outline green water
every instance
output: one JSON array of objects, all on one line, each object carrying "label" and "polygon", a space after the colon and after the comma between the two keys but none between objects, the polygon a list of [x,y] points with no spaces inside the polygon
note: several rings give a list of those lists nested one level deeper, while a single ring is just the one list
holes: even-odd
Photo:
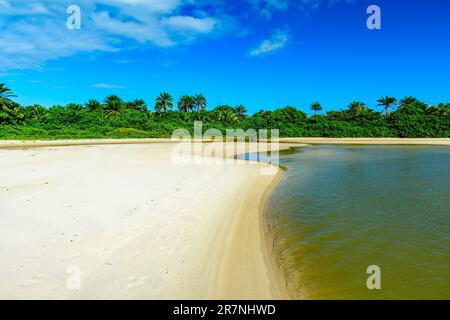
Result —
[{"label": "green water", "polygon": [[[386,146],[318,146],[303,149],[302,153],[290,154],[281,156],[280,164],[288,168],[285,178],[271,196],[267,215],[278,263],[285,274],[286,284],[296,298],[327,299],[450,299],[450,148],[422,146],[412,147]],[[365,282],[369,276],[365,271],[370,264],[381,267],[381,290],[369,290]]]}]

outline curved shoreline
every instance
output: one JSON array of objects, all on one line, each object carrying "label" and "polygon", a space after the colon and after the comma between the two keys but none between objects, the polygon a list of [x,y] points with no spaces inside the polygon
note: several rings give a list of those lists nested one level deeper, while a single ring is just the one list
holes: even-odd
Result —
[{"label": "curved shoreline", "polygon": [[[6,170],[0,191],[4,197],[5,216],[12,228],[0,229],[5,248],[0,257],[3,261],[0,296],[6,298],[48,299],[285,299],[278,285],[277,274],[271,267],[271,256],[266,247],[262,221],[264,204],[281,173],[280,169],[268,164],[233,159],[237,164],[224,164],[175,166],[170,159],[173,146],[163,143],[137,144],[133,142],[125,146],[73,146],[72,142],[58,149],[53,145],[33,143],[34,148],[28,148],[19,142],[16,149],[6,148],[2,150],[1,165]],[[82,291],[68,291],[65,283],[67,265],[78,266],[84,273]],[[215,154],[215,157],[226,157],[239,153],[232,143],[224,145],[225,154]],[[261,168],[275,167],[275,175],[262,175]],[[292,144],[283,144],[279,146],[263,146],[269,150],[289,148]],[[261,144],[250,144],[248,152],[261,151]],[[27,267],[18,269],[25,259]],[[32,239],[32,247],[23,239]],[[37,281],[45,277],[51,281]],[[19,170],[21,175],[13,174]]]},{"label": "curved shoreline", "polygon": [[266,261],[269,269],[272,273],[278,288],[281,293],[281,297],[284,299],[291,299],[288,289],[286,285],[286,278],[285,278],[276,262],[276,254],[273,249],[273,244],[275,239],[272,236],[269,229],[269,224],[268,209],[270,198],[273,193],[278,186],[284,178],[284,170],[280,170],[280,171],[276,178],[269,187],[263,197],[260,210],[261,220],[260,226],[263,237],[262,249],[265,253]]},{"label": "curved shoreline", "polygon": [[[137,238],[126,238],[127,250],[110,255],[116,259],[114,270],[108,265],[96,268],[93,272],[91,291],[97,294],[92,298],[114,298],[119,299],[136,297],[140,298],[211,299],[289,299],[289,295],[284,285],[285,281],[276,264],[276,260],[271,249],[273,240],[267,229],[267,207],[271,194],[283,177],[283,172],[279,167],[276,176],[261,176],[260,168],[271,165],[260,163],[240,169],[230,169],[229,176],[226,180],[221,173],[222,169],[214,168],[209,172],[205,165],[191,170],[204,178],[198,178],[195,187],[203,188],[204,196],[210,198],[206,203],[199,201],[195,208],[202,211],[197,212],[190,208],[187,212],[199,219],[198,224],[186,225],[180,221],[171,226],[171,233],[175,238],[186,239],[193,249],[180,249],[181,259],[189,260],[189,268],[177,265],[175,260],[167,264],[180,273],[176,277],[171,269],[171,278],[167,280],[156,278],[161,284],[162,289],[149,295],[145,293],[145,287],[137,288],[135,293],[113,291],[124,283],[114,277],[118,274],[126,274],[130,271],[123,253],[140,252],[137,248],[148,246],[148,250],[152,251],[151,246],[154,237],[151,232],[136,235]],[[123,179],[129,183],[141,183],[148,188],[154,186],[149,179],[143,180],[140,175],[144,173],[141,160],[150,156],[154,158],[153,170],[160,171],[158,165],[170,172],[174,170],[167,161],[170,145],[160,142],[170,142],[159,140],[138,140],[122,140],[118,141],[78,141],[75,146],[106,144],[137,145],[127,150],[134,150],[132,154],[112,150],[125,150],[124,147],[114,147],[102,148],[103,156],[113,156],[110,161],[114,167],[104,167],[96,153],[97,148],[85,148],[85,154],[77,149],[62,150],[62,153],[70,153],[71,157],[63,158],[69,165],[64,168],[74,168],[74,164],[84,164],[87,158],[96,163],[89,163],[82,173],[98,172],[89,168],[95,165],[96,170],[102,168],[98,174],[104,174],[104,178],[112,173],[116,174],[118,180]],[[74,146],[74,141],[58,142],[9,142],[3,152],[11,148],[25,149],[30,147]],[[211,198],[208,182],[215,179],[224,183],[221,188],[236,188],[224,195],[216,191],[216,196]],[[41,180],[38,185],[32,184],[33,188],[43,188],[52,188],[63,182],[52,176],[43,178],[56,180]],[[202,233],[201,238],[191,240],[177,233],[175,229],[180,227]],[[46,161],[35,163],[30,151],[14,151],[23,154],[20,159],[31,164],[44,165]],[[184,209],[189,202],[180,202],[176,204],[168,198],[167,207],[176,212]],[[305,140],[279,144],[276,149],[280,150],[301,146]],[[16,198],[8,198],[11,214],[20,209],[21,205]],[[141,262],[128,261],[140,269],[154,260],[143,257]],[[120,176],[125,163],[134,168],[135,178],[131,179],[126,169]],[[58,163],[59,154],[48,149],[44,154]],[[181,171],[172,177],[173,183],[180,178],[179,174],[187,174]],[[57,210],[70,212],[70,207],[63,206]],[[85,255],[90,253],[90,242],[86,242],[86,250]],[[8,164],[13,168],[22,164],[12,161]],[[11,173],[11,183],[20,181]],[[166,192],[176,194],[174,185]],[[74,179],[83,179],[84,175],[76,175]],[[38,207],[44,212],[47,204]],[[92,262],[99,258],[92,253]],[[145,207],[139,208],[139,212],[145,213]],[[202,218],[212,219],[203,224]],[[63,297],[72,298],[70,294],[64,293]],[[153,147],[146,147],[141,144],[153,144]],[[195,247],[204,251],[193,252]],[[0,141],[0,149],[6,145]],[[34,170],[36,166],[30,166],[28,170]],[[16,190],[7,194],[11,197]],[[115,225],[111,232],[120,227]],[[43,181],[50,181],[49,187]],[[144,268],[142,272],[152,273]],[[421,139],[417,144],[424,144]],[[121,204],[120,198],[115,201]],[[83,236],[82,240],[90,240]],[[159,271],[155,269],[153,276]],[[163,172],[158,173],[164,178]],[[59,164],[62,170],[64,164]],[[43,231],[48,230],[43,225]],[[385,144],[383,140],[378,144]],[[71,192],[76,196],[78,192]],[[55,269],[48,269],[51,273]],[[447,138],[444,143],[450,142]],[[156,197],[159,191],[155,190]],[[137,224],[136,228],[143,227]],[[88,157],[90,151],[92,158]],[[142,201],[136,197],[136,201]],[[109,239],[105,235],[105,241]],[[114,168],[119,171],[115,173]]]},{"label": "curved shoreline", "polygon": [[234,215],[233,221],[230,227],[231,236],[225,248],[218,277],[217,292],[217,298],[222,299],[246,300],[251,299],[265,300],[278,299],[290,299],[283,285],[284,281],[279,271],[276,267],[274,256],[270,249],[270,241],[266,231],[266,222],[264,215],[270,195],[283,177],[283,173],[280,169],[273,179],[255,180],[249,184]]}]

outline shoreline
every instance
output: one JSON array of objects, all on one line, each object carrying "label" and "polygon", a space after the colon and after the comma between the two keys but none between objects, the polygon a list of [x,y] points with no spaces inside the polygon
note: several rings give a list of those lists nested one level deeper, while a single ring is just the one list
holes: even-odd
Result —
[{"label": "shoreline", "polygon": [[[292,300],[291,295],[286,284],[286,279],[276,261],[276,256],[273,250],[273,243],[274,239],[268,227],[268,205],[271,195],[278,185],[283,179],[285,170],[278,164],[279,170],[276,177],[266,188],[259,202],[259,207],[261,247],[264,257],[264,264],[266,265],[272,285],[271,287],[272,299]],[[279,151],[317,144],[355,145],[381,145],[404,146],[450,146],[450,138],[429,139],[411,138],[316,138],[279,138],[280,146],[284,144],[294,144],[288,147],[280,147]],[[237,224],[235,229],[245,233],[245,224]],[[230,261],[235,260],[230,257]],[[222,297],[226,299],[227,295]],[[228,281],[233,278],[229,277]]]},{"label": "shoreline", "polygon": [[[280,168],[277,175],[271,179],[258,183],[255,179],[248,188],[247,194],[241,199],[240,207],[236,212],[231,229],[232,234],[224,252],[218,279],[218,299],[233,300],[287,300],[291,298],[285,289],[283,277],[276,266],[275,258],[271,249],[272,240],[266,231],[266,222],[265,215],[268,201],[272,192],[283,178],[283,172]],[[247,284],[242,287],[242,283]]]},{"label": "shoreline", "polygon": [[285,170],[281,168],[276,178],[268,188],[265,193],[262,201],[260,207],[260,211],[261,221],[260,225],[263,238],[263,243],[262,247],[265,252],[266,261],[268,268],[272,271],[274,275],[275,281],[283,299],[290,300],[291,296],[288,289],[286,285],[286,279],[276,262],[276,254],[273,248],[275,239],[269,229],[269,224],[268,209],[270,198],[273,193],[278,186],[280,182],[284,179]]},{"label": "shoreline", "polygon": [[387,145],[400,146],[404,145],[419,146],[427,146],[425,145],[437,146],[450,145],[450,138],[324,138],[304,137],[299,138],[283,138],[277,139],[282,143],[294,143],[317,144],[336,144],[363,145]]},{"label": "shoreline", "polygon": [[[311,137],[298,137],[288,138],[279,138],[273,141],[283,144],[344,144],[367,145],[413,145],[422,146],[429,145],[450,145],[450,138],[333,138]],[[169,143],[179,142],[168,138],[144,138],[140,139],[88,139],[46,140],[0,140],[0,149],[32,148],[51,147],[74,146],[105,145],[151,144],[160,143]],[[184,141],[211,143],[211,140],[204,140],[200,141],[192,139]]]},{"label": "shoreline", "polygon": [[[220,223],[216,221],[211,229],[216,230],[216,236],[208,235],[211,245],[203,247],[209,258],[196,268],[202,270],[201,274],[196,271],[184,271],[188,277],[191,272],[193,281],[185,281],[184,289],[173,292],[161,289],[159,293],[147,294],[143,291],[136,293],[112,294],[108,291],[116,286],[108,284],[108,273],[115,283],[115,274],[104,271],[93,271],[91,277],[105,288],[99,290],[97,284],[90,287],[95,293],[87,295],[92,298],[121,299],[137,298],[164,299],[233,299],[237,300],[256,299],[290,299],[290,295],[285,285],[285,278],[276,263],[276,258],[272,250],[273,240],[268,228],[267,206],[271,195],[284,176],[283,168],[277,166],[278,173],[274,176],[262,176],[258,170],[269,164],[257,163],[248,166],[239,175],[240,180],[245,175],[245,188],[236,184],[240,191],[228,196],[223,195],[215,199],[227,208],[220,208],[219,203],[212,203],[206,206],[213,206],[218,209],[217,215],[222,216]],[[117,140],[19,141],[0,141],[0,152],[32,152],[41,150],[64,151],[81,149],[86,150],[99,148],[107,150],[114,149],[155,149],[168,150],[174,141],[167,139],[127,139]],[[282,138],[277,149],[281,151],[295,147],[307,146],[305,143],[346,144],[379,144],[428,145],[450,145],[450,139],[425,140],[421,139],[406,140],[392,139],[360,139]],[[143,243],[153,240],[142,231],[135,239]],[[65,298],[74,299],[87,296],[68,294]],[[230,155],[235,156],[243,153],[233,149]],[[215,157],[230,157],[226,154],[215,154]],[[123,266],[120,271],[124,273],[129,270]],[[253,153],[257,150],[245,150],[245,153]],[[128,244],[130,251],[134,250],[134,245]],[[198,255],[195,257],[201,261],[204,257]],[[191,270],[195,266],[198,262],[192,262]],[[228,144],[224,143],[226,151],[229,151]],[[95,275],[103,272],[107,274],[100,276]],[[175,285],[176,280],[172,280],[170,285]],[[181,223],[178,228],[186,228]],[[211,233],[210,229],[201,231]],[[254,147],[258,144],[248,144]],[[199,284],[194,284],[196,278]]]},{"label": "shoreline", "polygon": [[[271,165],[243,160],[235,160],[244,165],[189,165],[176,169],[169,159],[172,144],[156,143],[141,144],[99,145],[71,145],[58,147],[33,143],[40,148],[0,148],[0,163],[5,172],[0,190],[6,222],[0,229],[5,249],[0,258],[1,284],[0,297],[7,299],[230,299],[282,299],[287,298],[278,287],[277,274],[269,262],[273,259],[267,249],[262,224],[262,212],[265,201],[282,173],[279,167],[275,176],[262,176],[260,169]],[[78,266],[82,269],[83,285],[81,291],[70,291],[66,289],[67,265]],[[286,149],[299,144],[282,144],[276,149]],[[249,241],[247,246],[242,246],[241,236],[246,236]],[[252,143],[247,153],[264,150],[250,150],[258,145]],[[226,144],[226,149],[230,149],[234,144]],[[118,180],[124,185],[117,189]],[[160,192],[167,192],[167,196],[161,197]],[[232,148],[231,154],[240,152]],[[159,185],[151,181],[163,181]],[[151,196],[156,202],[148,202]],[[166,210],[169,216],[160,214]]]},{"label": "shoreline", "polygon": [[[127,273],[129,268],[125,265],[112,272],[98,266],[88,273],[94,284],[88,287],[94,294],[80,294],[66,293],[58,298],[77,299],[81,298],[132,299],[231,299],[239,300],[254,299],[290,299],[283,274],[276,265],[276,258],[272,250],[273,240],[268,228],[267,206],[271,195],[283,177],[285,171],[277,165],[277,174],[273,176],[262,176],[259,170],[269,164],[257,163],[240,170],[228,182],[224,181],[229,189],[232,181],[235,189],[227,195],[218,195],[204,206],[214,209],[219,218],[209,217],[207,211],[199,214],[211,219],[208,227],[200,225],[201,243],[208,239],[210,245],[197,244],[193,239],[191,246],[201,248],[204,255],[187,250],[183,251],[185,258],[177,263],[194,258],[187,270],[177,266],[185,278],[191,275],[192,279],[185,280],[175,279],[154,281],[161,282],[158,292],[150,294],[145,291],[145,280],[135,280],[130,288],[142,286],[139,292],[110,293],[116,288],[123,285],[123,280],[116,280],[117,274]],[[62,153],[72,151],[77,158],[84,159],[78,150],[104,150],[114,155],[121,150],[132,150],[140,151],[135,155],[156,155],[154,149],[166,154],[173,142],[166,139],[130,139],[126,140],[50,141],[42,142],[0,141],[0,150],[5,154],[10,152],[23,153]],[[303,143],[370,144],[398,144],[398,139],[389,139],[390,143],[383,139],[370,140],[364,139],[319,139],[280,139],[280,144],[277,149],[281,151],[294,147],[307,146]],[[135,242],[144,247],[153,240],[151,233],[141,229],[138,234],[125,240],[126,248],[111,254],[120,263],[124,253],[128,254],[137,248]],[[440,141],[428,141],[427,145],[450,145],[450,139],[437,139]],[[33,294],[18,297],[27,298],[56,298],[47,292],[43,295]],[[423,145],[424,139],[406,141],[408,145]],[[134,267],[140,269],[153,261],[145,260]],[[183,282],[182,288],[174,291],[178,284],[177,280]],[[230,152],[234,156],[242,153],[234,149]],[[228,157],[228,154],[215,154],[215,157]],[[11,298],[4,293],[0,292],[0,297]],[[187,228],[181,222],[177,228]],[[202,169],[197,168],[199,174],[204,174]],[[14,162],[10,168],[17,170]],[[231,144],[224,144],[228,151]],[[174,246],[171,250],[182,250]],[[131,159],[130,166],[137,160]],[[175,229],[172,236],[177,238]],[[246,154],[256,150],[246,150]],[[180,202],[178,210],[184,206]],[[203,207],[200,203],[197,211]],[[27,283],[23,287],[33,286]],[[240,184],[233,181],[240,179]],[[167,288],[162,284],[168,282]],[[250,144],[254,148],[257,144]]]}]

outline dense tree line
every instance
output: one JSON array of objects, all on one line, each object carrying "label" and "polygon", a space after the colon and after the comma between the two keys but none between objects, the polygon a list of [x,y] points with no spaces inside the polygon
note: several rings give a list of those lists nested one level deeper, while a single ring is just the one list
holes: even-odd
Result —
[{"label": "dense tree line", "polygon": [[125,101],[114,95],[109,96],[102,102],[91,99],[83,105],[71,103],[64,106],[58,105],[48,108],[38,105],[22,106],[14,102],[15,94],[4,84],[0,84],[0,139],[50,139],[73,138],[116,138],[139,137],[170,137],[173,131],[180,128],[192,130],[194,121],[202,121],[204,130],[216,128],[225,132],[226,128],[258,129],[279,129],[282,137],[411,137],[450,137],[450,103],[431,106],[413,97],[407,97],[399,101],[392,97],[383,97],[377,101],[383,112],[377,112],[367,107],[365,103],[358,101],[350,103],[347,108],[337,111],[330,111],[323,115],[319,114],[323,109],[319,102],[315,102],[310,106],[315,115],[309,117],[303,112],[290,106],[271,111],[262,110],[252,115],[248,115],[245,106],[218,106],[211,110],[207,110],[207,99],[201,94],[192,96],[186,95],[180,98],[176,105],[172,96],[166,92],[161,93],[155,100],[152,112],[143,100]]}]

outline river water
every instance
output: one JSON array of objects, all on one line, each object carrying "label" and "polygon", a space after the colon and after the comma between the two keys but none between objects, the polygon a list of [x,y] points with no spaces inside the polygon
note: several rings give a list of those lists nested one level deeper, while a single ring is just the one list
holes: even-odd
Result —
[{"label": "river water", "polygon": [[[294,298],[328,299],[450,299],[450,147],[418,146],[336,146],[323,145],[301,148],[298,153],[282,155],[279,163],[288,168],[283,180],[271,196],[268,207],[267,218],[278,265],[285,276],[287,285]],[[369,290],[366,283],[369,276],[366,269],[372,265],[378,266],[380,270],[381,289]]]}]

